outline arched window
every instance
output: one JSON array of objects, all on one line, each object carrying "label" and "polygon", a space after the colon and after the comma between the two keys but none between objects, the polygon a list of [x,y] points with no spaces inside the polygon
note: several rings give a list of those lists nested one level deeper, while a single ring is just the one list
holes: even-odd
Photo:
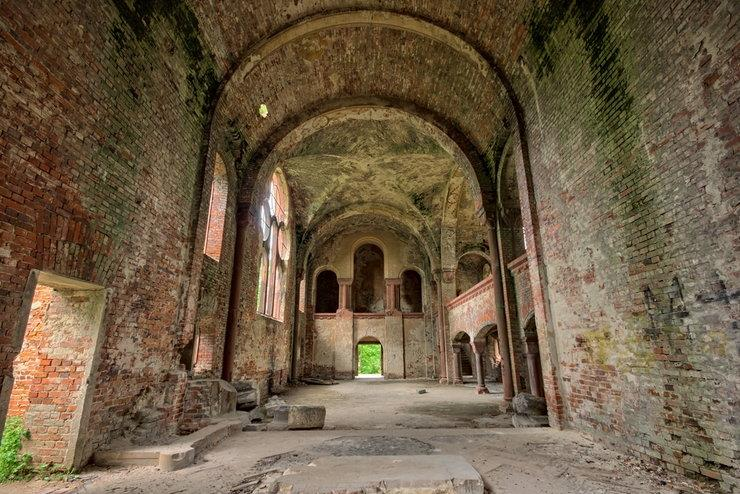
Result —
[{"label": "arched window", "polygon": [[459,259],[456,274],[456,291],[457,295],[465,292],[483,280],[491,274],[490,265],[487,259],[478,253],[474,252],[468,252]]},{"label": "arched window", "polygon": [[412,312],[417,313],[422,312],[422,283],[421,276],[415,270],[407,270],[402,273],[401,280],[401,312]]},{"label": "arched window", "polygon": [[288,229],[289,210],[287,188],[283,179],[279,172],[275,172],[270,183],[261,207],[260,220],[261,238],[262,242],[261,249],[260,278],[258,288],[258,312],[278,320],[282,320],[285,298],[285,285],[288,259],[290,254],[290,241]]},{"label": "arched window", "polygon": [[357,249],[354,254],[354,276],[352,289],[353,305],[353,311],[359,313],[374,313],[383,312],[385,307],[384,298],[385,287],[384,268],[384,258],[383,251],[374,244],[364,244]]},{"label": "arched window", "polygon": [[225,166],[220,155],[216,154],[211,189],[209,211],[204,248],[204,253],[209,257],[219,262],[221,254],[228,195],[228,183]]},{"label": "arched window", "polygon": [[315,313],[333,313],[338,310],[339,298],[339,287],[336,274],[330,270],[325,270],[318,274],[316,281],[316,292]]}]

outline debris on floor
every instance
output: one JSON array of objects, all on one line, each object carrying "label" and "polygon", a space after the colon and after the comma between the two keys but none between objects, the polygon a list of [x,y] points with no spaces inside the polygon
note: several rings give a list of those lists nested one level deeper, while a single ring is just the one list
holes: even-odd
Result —
[{"label": "debris on floor", "polygon": [[304,383],[308,384],[327,385],[334,385],[339,384],[339,381],[333,380],[334,379],[329,380],[325,380],[323,379],[306,377],[301,380]]}]

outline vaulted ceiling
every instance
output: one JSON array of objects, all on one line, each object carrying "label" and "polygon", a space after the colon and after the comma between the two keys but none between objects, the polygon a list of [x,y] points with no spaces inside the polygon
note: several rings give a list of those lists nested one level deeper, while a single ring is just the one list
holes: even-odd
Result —
[{"label": "vaulted ceiling", "polygon": [[[300,230],[307,232],[352,209],[367,211],[369,206],[391,211],[438,252],[445,214],[454,216],[459,249],[485,242],[477,210],[493,196],[493,178],[482,156],[507,138],[516,120],[505,73],[516,70],[519,51],[527,35],[526,24],[531,2],[514,1],[319,1],[293,2],[212,0],[191,3],[203,35],[224,78],[213,117],[212,141],[218,145],[239,134],[248,158],[239,164],[243,184],[239,201],[254,203],[254,184],[263,183],[277,165],[286,173]],[[450,196],[449,184],[462,179],[464,191]],[[331,117],[336,111],[345,111],[341,119]],[[260,115],[258,108],[267,107],[268,115]],[[380,116],[371,109],[389,110]]]}]

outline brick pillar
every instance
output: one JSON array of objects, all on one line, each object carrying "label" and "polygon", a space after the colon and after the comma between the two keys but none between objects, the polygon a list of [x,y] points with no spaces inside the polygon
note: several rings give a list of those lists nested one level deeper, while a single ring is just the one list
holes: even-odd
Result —
[{"label": "brick pillar", "polygon": [[462,350],[459,344],[457,344],[452,346],[453,354],[453,363],[452,370],[453,368],[452,384],[461,384],[463,383],[461,375],[461,352]]},{"label": "brick pillar", "polygon": [[513,386],[511,364],[511,358],[509,346],[508,328],[505,315],[505,309],[502,279],[502,273],[497,239],[492,222],[487,221],[487,229],[492,280],[492,284],[494,299],[494,315],[499,337],[499,341],[502,357],[502,376],[504,395],[505,401],[511,401],[513,397]]},{"label": "brick pillar", "polygon": [[385,280],[386,286],[386,314],[392,314],[400,311],[400,296],[401,278],[388,278]]},{"label": "brick pillar", "polygon": [[526,356],[528,368],[529,380],[532,394],[538,397],[544,397],[544,390],[540,360],[538,343],[535,335],[534,339],[528,338],[526,342]]},{"label": "brick pillar", "polygon": [[351,290],[352,284],[352,278],[338,278],[339,290],[339,297],[338,310],[337,312],[341,313],[352,312],[351,302],[352,296]]},{"label": "brick pillar", "polygon": [[485,342],[473,342],[471,345],[475,356],[476,368],[476,377],[477,381],[476,394],[488,394],[489,391],[485,384],[485,376],[484,361],[483,359],[485,351]]}]

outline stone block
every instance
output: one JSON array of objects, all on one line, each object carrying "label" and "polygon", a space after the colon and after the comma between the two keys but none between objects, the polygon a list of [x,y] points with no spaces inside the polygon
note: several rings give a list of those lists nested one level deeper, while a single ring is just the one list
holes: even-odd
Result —
[{"label": "stone block", "polygon": [[519,393],[512,399],[512,406],[515,412],[515,413],[525,415],[547,415],[547,406],[544,398],[537,397],[528,393]]},{"label": "stone block", "polygon": [[289,430],[313,429],[320,429],[324,426],[326,411],[324,406],[298,405],[283,405],[274,409],[273,420],[272,426],[280,428],[286,423]]}]

